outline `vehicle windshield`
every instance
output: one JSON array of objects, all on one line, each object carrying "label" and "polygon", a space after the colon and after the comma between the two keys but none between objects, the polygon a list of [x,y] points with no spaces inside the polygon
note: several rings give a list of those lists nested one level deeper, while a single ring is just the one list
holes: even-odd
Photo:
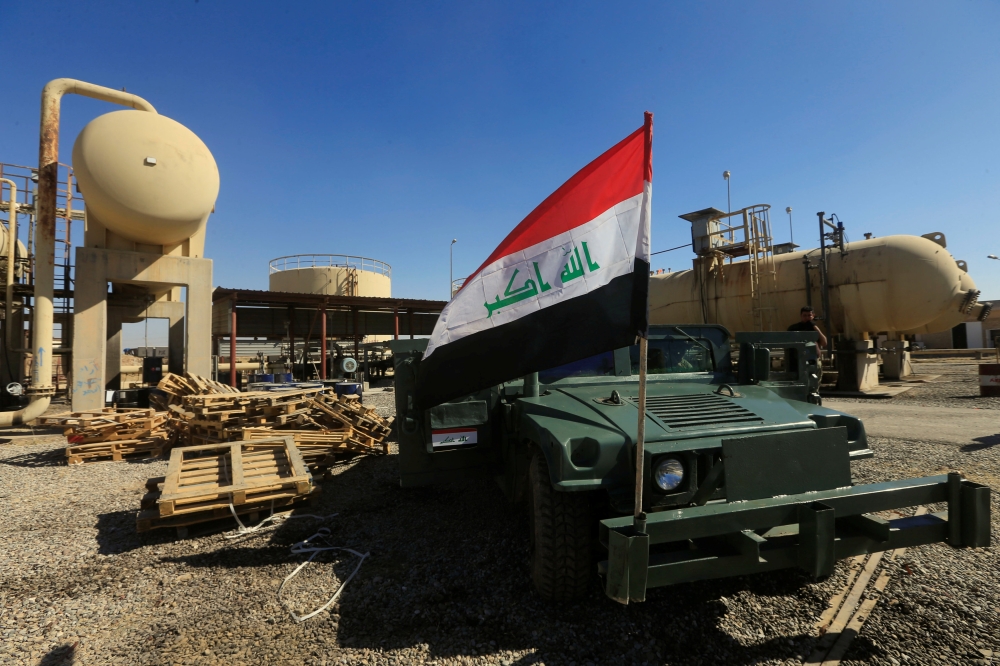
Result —
[{"label": "vehicle windshield", "polygon": [[614,358],[614,353],[610,351],[551,369],[539,371],[539,383],[548,384],[562,379],[574,377],[587,377],[610,376],[615,375]]},{"label": "vehicle windshield", "polygon": [[[708,372],[713,372],[715,368],[710,342],[703,339],[657,338],[649,339],[647,362],[647,373],[651,375]],[[569,378],[615,376],[614,352],[609,351],[574,362],[539,372],[539,383],[547,384]],[[629,347],[632,377],[639,375],[639,349],[637,344]]]},{"label": "vehicle windshield", "polygon": [[[647,362],[647,374],[664,374],[706,372],[711,372],[715,369],[708,343],[692,339],[660,338],[651,338],[648,343]],[[630,348],[631,372],[634,376],[639,374],[639,346],[633,344]]]}]

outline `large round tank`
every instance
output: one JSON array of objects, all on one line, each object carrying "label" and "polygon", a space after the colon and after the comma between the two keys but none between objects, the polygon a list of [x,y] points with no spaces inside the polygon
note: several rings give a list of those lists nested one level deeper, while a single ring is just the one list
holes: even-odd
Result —
[{"label": "large round tank", "polygon": [[[829,254],[830,305],[832,330],[852,338],[864,332],[911,332],[933,323],[946,330],[966,317],[959,310],[975,283],[942,245],[923,237],[898,235],[847,243],[843,256],[837,249]],[[650,315],[652,324],[712,322],[722,324],[732,331],[755,331],[748,261],[723,265],[719,276],[717,266],[704,277],[700,268],[650,277]],[[809,301],[803,260],[807,255],[813,265],[819,264],[820,251],[816,249],[773,256],[776,287],[764,305],[774,308],[770,330],[783,330],[799,320],[799,309]],[[811,303],[822,312],[819,270],[810,272]],[[699,285],[703,280],[705,284],[704,295]]]},{"label": "large round tank", "polygon": [[270,262],[269,287],[271,291],[342,296],[391,297],[391,266],[375,259],[342,255],[322,255],[308,254],[281,257]]},{"label": "large round tank", "polygon": [[204,226],[215,204],[219,189],[219,172],[212,154],[198,136],[176,121],[155,113],[133,110],[122,110],[99,116],[86,125],[77,138],[73,150],[73,169],[87,206],[88,214],[117,234],[132,241],[156,245],[178,243],[191,237]]}]

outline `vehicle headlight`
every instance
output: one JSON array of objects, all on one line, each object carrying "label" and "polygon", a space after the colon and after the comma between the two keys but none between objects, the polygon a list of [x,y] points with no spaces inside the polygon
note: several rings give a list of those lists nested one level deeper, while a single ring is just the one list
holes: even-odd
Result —
[{"label": "vehicle headlight", "polygon": [[683,480],[684,476],[684,468],[682,464],[678,459],[671,457],[667,457],[660,460],[655,468],[653,476],[655,482],[660,489],[664,491],[672,491],[679,487]]}]

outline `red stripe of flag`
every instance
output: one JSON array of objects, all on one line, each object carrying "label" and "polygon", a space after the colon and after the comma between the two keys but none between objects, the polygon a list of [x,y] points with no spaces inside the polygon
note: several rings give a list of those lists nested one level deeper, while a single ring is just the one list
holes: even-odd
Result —
[{"label": "red stripe of flag", "polygon": [[476,275],[486,266],[501,258],[537,244],[588,222],[622,201],[642,193],[645,181],[652,181],[651,128],[652,114],[647,113],[644,125],[580,170],[525,217],[472,275]]}]

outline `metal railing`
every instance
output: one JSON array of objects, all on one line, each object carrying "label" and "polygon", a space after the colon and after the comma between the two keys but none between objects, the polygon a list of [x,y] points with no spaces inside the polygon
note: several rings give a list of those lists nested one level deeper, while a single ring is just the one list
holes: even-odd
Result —
[{"label": "metal railing", "polygon": [[321,254],[301,254],[280,257],[269,261],[269,274],[293,269],[323,267],[338,267],[373,272],[391,278],[391,266],[384,262],[371,258],[345,255]]}]

